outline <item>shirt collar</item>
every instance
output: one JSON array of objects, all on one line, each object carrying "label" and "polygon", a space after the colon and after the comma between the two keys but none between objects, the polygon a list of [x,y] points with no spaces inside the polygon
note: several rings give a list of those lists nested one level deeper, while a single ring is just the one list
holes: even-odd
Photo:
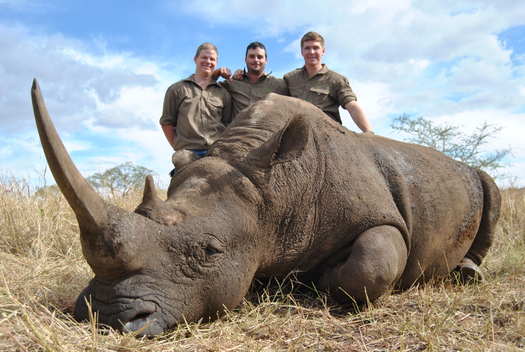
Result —
[{"label": "shirt collar", "polygon": [[[265,80],[271,73],[272,72],[267,73],[265,72],[258,78],[257,82],[259,82]],[[246,69],[243,69],[243,80],[248,81],[249,83],[249,81]]]},{"label": "shirt collar", "polygon": [[[195,79],[195,74],[193,74],[191,75],[185,79],[183,80],[187,82],[192,82],[200,86]],[[217,79],[213,80],[213,78],[208,85],[208,86],[213,85],[218,85]]]},{"label": "shirt collar", "polygon": [[[328,73],[328,68],[326,64],[322,64],[322,67],[320,71],[319,71],[311,77],[315,77],[315,76],[324,74]],[[305,64],[302,68],[304,75],[308,77],[308,73],[306,69],[306,68]]]}]

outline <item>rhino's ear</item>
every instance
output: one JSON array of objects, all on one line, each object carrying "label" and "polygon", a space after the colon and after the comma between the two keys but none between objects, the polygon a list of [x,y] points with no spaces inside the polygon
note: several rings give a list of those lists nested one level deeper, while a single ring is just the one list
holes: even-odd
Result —
[{"label": "rhino's ear", "polygon": [[310,136],[310,127],[307,121],[301,117],[297,117],[292,119],[287,125],[259,147],[248,154],[248,159],[259,167],[264,168],[268,168],[275,164],[294,160],[300,157],[304,151],[308,143]]}]

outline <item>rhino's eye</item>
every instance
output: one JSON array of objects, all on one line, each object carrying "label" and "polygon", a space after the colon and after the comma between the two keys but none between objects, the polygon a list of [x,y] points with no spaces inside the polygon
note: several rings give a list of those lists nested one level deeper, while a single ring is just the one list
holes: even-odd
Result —
[{"label": "rhino's eye", "polygon": [[218,254],[223,253],[222,247],[218,240],[214,239],[213,239],[207,243],[204,249],[206,253],[206,255],[210,256]]},{"label": "rhino's eye", "polygon": [[206,254],[209,256],[214,255],[220,253],[220,251],[216,248],[212,246],[207,246],[205,249]]}]

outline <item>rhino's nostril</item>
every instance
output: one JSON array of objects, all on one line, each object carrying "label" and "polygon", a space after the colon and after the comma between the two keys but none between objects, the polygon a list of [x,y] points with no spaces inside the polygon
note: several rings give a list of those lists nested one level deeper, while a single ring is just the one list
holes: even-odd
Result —
[{"label": "rhino's nostril", "polygon": [[123,327],[123,330],[127,332],[134,332],[146,328],[154,322],[154,319],[149,319],[152,313],[148,313],[144,312],[145,313],[140,313],[136,315],[133,319],[129,320]]}]

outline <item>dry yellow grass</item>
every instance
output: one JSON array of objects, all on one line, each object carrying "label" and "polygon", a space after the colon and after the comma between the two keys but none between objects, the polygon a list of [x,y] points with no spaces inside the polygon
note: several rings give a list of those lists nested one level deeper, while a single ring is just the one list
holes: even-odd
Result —
[{"label": "dry yellow grass", "polygon": [[[91,270],[83,259],[78,238],[78,228],[74,215],[61,195],[51,193],[37,197],[29,193],[23,181],[10,181],[3,179],[0,185],[0,351],[306,351],[525,351],[525,189],[511,189],[503,191],[503,209],[495,244],[483,265],[487,280],[480,285],[459,286],[447,281],[439,281],[398,294],[386,296],[362,311],[339,308],[311,288],[302,288],[293,278],[254,290],[238,309],[211,323],[181,325],[169,334],[153,339],[140,339],[111,331],[102,333],[91,323],[76,323],[69,314],[75,298],[91,277]],[[133,209],[142,195],[136,194],[127,198],[115,200],[122,208]]]}]

